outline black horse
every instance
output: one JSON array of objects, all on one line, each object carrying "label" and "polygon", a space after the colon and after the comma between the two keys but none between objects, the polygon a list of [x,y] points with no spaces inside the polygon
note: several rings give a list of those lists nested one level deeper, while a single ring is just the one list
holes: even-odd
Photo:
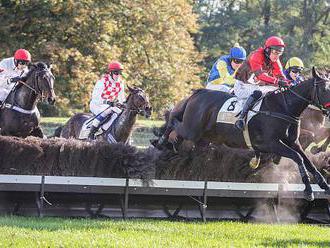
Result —
[{"label": "black horse", "polygon": [[[267,94],[264,98],[259,112],[249,121],[248,126],[252,146],[258,156],[262,153],[270,153],[289,158],[297,163],[302,180],[305,185],[304,195],[307,200],[312,201],[314,198],[307,170],[312,174],[321,188],[325,190],[326,194],[330,194],[330,190],[324,178],[307,157],[302,149],[298,139],[299,135],[299,117],[310,103],[322,109],[330,110],[330,84],[329,79],[322,78],[313,67],[313,78],[305,81],[300,84],[285,91],[278,91]],[[223,92],[202,89],[194,92],[192,96],[179,103],[169,117],[167,128],[164,133],[170,133],[170,140],[175,141],[177,136],[182,142],[182,139],[192,141],[196,144],[204,140],[216,144],[225,144],[230,147],[234,147],[247,148],[242,132],[238,130],[231,124],[220,123],[216,123],[218,112],[225,101],[233,96]],[[162,144],[166,145],[166,141]]]},{"label": "black horse", "polygon": [[38,99],[47,99],[49,104],[54,104],[55,100],[54,83],[54,77],[48,65],[39,61],[38,63],[29,65],[29,72],[17,83],[4,102],[0,111],[0,121],[1,135],[8,135],[22,137],[24,138],[30,135],[43,138],[44,135],[39,125],[40,123],[40,115],[36,106]]}]

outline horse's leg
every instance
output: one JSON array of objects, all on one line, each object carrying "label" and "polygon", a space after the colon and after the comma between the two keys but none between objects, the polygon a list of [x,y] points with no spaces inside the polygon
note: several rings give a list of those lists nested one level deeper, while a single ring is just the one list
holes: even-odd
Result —
[{"label": "horse's leg", "polygon": [[42,127],[37,126],[39,127],[37,127],[29,134],[32,136],[37,137],[44,138],[46,137],[43,132],[41,128]]},{"label": "horse's leg", "polygon": [[304,163],[308,171],[313,175],[316,180],[317,184],[323,189],[326,191],[326,194],[330,194],[330,189],[325,179],[322,175],[312,163],[301,148],[300,144],[295,143],[290,146],[294,149],[301,155],[304,161]]},{"label": "horse's leg", "polygon": [[305,199],[309,201],[313,201],[314,200],[314,196],[310,183],[309,176],[308,176],[306,168],[304,164],[304,160],[300,153],[289,146],[285,144],[280,141],[275,141],[270,144],[269,145],[270,151],[268,152],[274,153],[280,156],[286,157],[291,159],[295,162],[297,163],[299,171],[301,176],[302,182],[303,182],[305,186],[304,195]]},{"label": "horse's leg", "polygon": [[320,152],[325,152],[327,149],[330,143],[330,136],[328,136],[325,142],[321,145],[321,149]]},{"label": "horse's leg", "polygon": [[201,123],[197,123],[198,121],[188,123],[184,121],[182,122],[177,122],[174,127],[176,132],[178,136],[182,137],[183,139],[195,142],[199,141],[201,137],[201,132],[202,128]]},{"label": "horse's leg", "polygon": [[315,140],[314,133],[308,130],[304,129],[300,129],[300,133],[299,138],[300,143],[302,146],[303,150],[304,150]]},{"label": "horse's leg", "polygon": [[317,136],[315,144],[321,141],[325,138],[326,138],[325,142],[320,146],[314,146],[311,148],[311,152],[314,154],[316,154],[320,152],[324,152],[326,151],[328,146],[330,142],[330,129],[328,128],[320,128],[322,129],[318,131],[318,135]]}]

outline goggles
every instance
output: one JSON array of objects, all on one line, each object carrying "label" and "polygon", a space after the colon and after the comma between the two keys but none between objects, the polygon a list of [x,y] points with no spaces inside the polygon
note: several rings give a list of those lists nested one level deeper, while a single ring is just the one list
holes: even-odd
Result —
[{"label": "goggles", "polygon": [[232,59],[233,62],[237,64],[242,64],[244,61],[245,60],[239,59]]},{"label": "goggles", "polygon": [[122,75],[122,71],[112,71],[112,74],[115,75]]},{"label": "goggles", "polygon": [[294,68],[290,70],[292,71],[291,72],[295,73],[296,74],[303,72],[302,71],[302,69]]},{"label": "goggles", "polygon": [[17,64],[22,65],[26,65],[30,62],[23,60],[17,60]]}]

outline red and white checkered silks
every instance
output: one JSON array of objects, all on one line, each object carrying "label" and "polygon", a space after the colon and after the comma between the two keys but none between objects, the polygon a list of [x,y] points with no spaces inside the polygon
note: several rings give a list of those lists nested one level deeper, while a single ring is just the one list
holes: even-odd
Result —
[{"label": "red and white checkered silks", "polygon": [[113,101],[117,100],[119,94],[122,89],[122,82],[120,81],[115,82],[109,75],[106,75],[104,82],[104,88],[101,95],[102,99],[106,100]]}]

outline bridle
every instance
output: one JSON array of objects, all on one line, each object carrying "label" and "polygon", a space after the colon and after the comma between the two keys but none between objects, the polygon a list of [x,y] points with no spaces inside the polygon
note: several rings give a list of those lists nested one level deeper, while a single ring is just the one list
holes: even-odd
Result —
[{"label": "bridle", "polygon": [[[55,79],[54,75],[52,73],[49,69],[45,68],[42,69],[35,72],[32,73],[34,73],[34,77],[33,86],[32,86],[28,84],[23,81],[19,81],[19,83],[26,87],[36,94],[38,98],[40,95],[41,97],[42,99],[43,97],[43,93],[41,89],[40,88],[39,81],[39,77],[43,75],[40,74],[46,75],[44,74],[49,73],[50,77],[54,79]],[[50,90],[53,90],[53,87],[51,87]]]},{"label": "bridle", "polygon": [[[311,100],[308,99],[300,95],[297,92],[293,91],[290,87],[288,90],[297,97],[301,99],[309,104],[314,106],[321,110],[324,115],[329,115],[329,110],[326,109],[321,103],[318,92],[318,86],[322,83],[324,83],[322,78],[319,82],[316,78],[314,78],[313,83],[313,87],[312,91]],[[286,105],[286,98],[284,98],[285,100],[285,107]]]},{"label": "bridle", "polygon": [[[330,111],[325,109],[321,103],[319,98],[318,89],[318,85],[324,82],[322,78],[319,82],[316,78],[314,78],[313,83],[312,95],[311,100],[308,99],[302,96],[290,88],[288,88],[288,91],[309,104],[316,106],[317,108],[321,110],[324,115],[329,115]],[[300,120],[299,117],[292,115],[288,109],[287,104],[287,100],[286,96],[283,91],[281,89],[277,90],[271,93],[277,92],[280,92],[282,96],[283,97],[285,110],[287,114],[280,113],[276,112],[266,111],[253,111],[256,113],[265,114],[265,115],[284,120],[290,123],[294,124],[298,124]],[[258,100],[260,101],[263,98],[265,98],[265,96]]]},{"label": "bridle", "polygon": [[128,108],[127,105],[127,103],[124,108],[137,114],[143,114],[145,110],[145,108],[147,108],[146,104],[148,103],[147,99],[142,95],[139,93],[143,92],[143,91],[139,89],[137,90],[138,92],[136,93],[134,92],[130,94],[130,95],[126,101],[126,103],[129,101],[129,98],[133,97],[133,95],[137,95],[139,98],[143,100],[144,104],[141,106],[136,106],[134,102],[133,100],[132,102],[132,106]]}]

